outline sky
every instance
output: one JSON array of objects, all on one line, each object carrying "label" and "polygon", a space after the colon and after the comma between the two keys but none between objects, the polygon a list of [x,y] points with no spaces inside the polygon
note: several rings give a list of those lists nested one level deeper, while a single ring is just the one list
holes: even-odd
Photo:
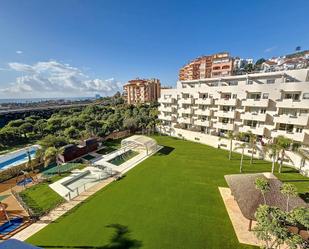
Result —
[{"label": "sky", "polygon": [[223,51],[228,51],[234,56],[257,59],[262,57],[267,58],[293,52],[296,46],[300,46],[304,49],[309,49],[309,0],[255,0],[213,1],[139,0],[88,0],[0,0],[0,98],[63,97],[72,97],[93,96],[97,93],[106,96],[122,90],[122,84],[133,78],[159,78],[162,85],[175,87],[179,69],[190,60],[202,55]]}]

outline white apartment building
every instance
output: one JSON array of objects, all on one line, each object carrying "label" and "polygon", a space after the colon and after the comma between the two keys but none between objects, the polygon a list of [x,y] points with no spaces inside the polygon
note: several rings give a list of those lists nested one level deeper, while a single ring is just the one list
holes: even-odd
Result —
[{"label": "white apartment building", "polygon": [[297,70],[293,70],[222,77],[188,81],[178,81],[176,89],[162,89],[159,101],[160,105],[159,109],[160,113],[159,118],[162,122],[162,131],[171,135],[199,141],[211,145],[216,146],[219,142],[218,137],[223,136],[227,131],[242,132],[250,131],[258,136],[259,139],[277,137],[275,136],[283,135],[298,142],[309,144],[309,69],[301,69]]}]

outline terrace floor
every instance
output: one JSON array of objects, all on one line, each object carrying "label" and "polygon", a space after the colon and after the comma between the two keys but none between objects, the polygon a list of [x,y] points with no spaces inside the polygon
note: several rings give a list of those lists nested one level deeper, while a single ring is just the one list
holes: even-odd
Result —
[{"label": "terrace floor", "polygon": [[[115,248],[135,249],[139,248],[156,249],[181,248],[185,249],[224,248],[256,248],[256,247],[239,243],[218,188],[227,186],[223,175],[239,173],[239,154],[233,154],[232,160],[228,161],[228,152],[200,144],[164,136],[155,136],[159,144],[165,146],[160,152],[147,159],[131,170],[121,180],[113,182],[59,218],[28,239],[27,242],[46,248],[95,248],[108,249]],[[284,167],[282,175],[276,175],[281,180],[293,182],[302,193],[307,192],[309,179],[300,175],[292,169]],[[249,167],[249,159],[245,158],[244,173],[269,172],[272,165],[268,162],[257,160]]]}]

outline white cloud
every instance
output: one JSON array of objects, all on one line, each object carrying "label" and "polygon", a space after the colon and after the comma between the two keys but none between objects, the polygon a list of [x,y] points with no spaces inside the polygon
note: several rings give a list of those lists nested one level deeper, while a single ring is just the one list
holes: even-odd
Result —
[{"label": "white cloud", "polygon": [[16,54],[22,54],[24,52],[20,50],[18,50],[17,49]]},{"label": "white cloud", "polygon": [[14,95],[27,93],[37,97],[38,95],[46,97],[51,96],[84,96],[93,95],[94,93],[98,93],[102,95],[110,95],[122,90],[122,84],[114,79],[113,78],[104,80],[105,79],[91,78],[79,69],[68,64],[65,64],[52,60],[51,61],[39,62],[33,65],[25,64],[15,62],[7,64],[11,70],[22,73],[23,75],[16,78],[15,82],[11,83],[9,87],[4,88],[0,88],[0,92]]},{"label": "white cloud", "polygon": [[273,46],[273,47],[266,48],[264,51],[264,53],[268,53],[273,51],[273,50],[277,49],[277,46]]}]

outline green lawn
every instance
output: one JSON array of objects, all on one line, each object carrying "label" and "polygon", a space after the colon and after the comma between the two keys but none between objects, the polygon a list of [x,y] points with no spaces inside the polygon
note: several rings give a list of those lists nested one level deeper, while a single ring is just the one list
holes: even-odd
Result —
[{"label": "green lawn", "polygon": [[[218,190],[218,186],[227,186],[223,176],[227,174],[238,173],[239,167],[239,155],[235,154],[230,162],[227,158],[228,152],[196,143],[160,136],[156,136],[159,144],[166,146],[161,152],[149,158],[133,169],[122,179],[107,186],[84,203],[31,237],[27,242],[47,248],[82,248],[125,249],[141,248],[154,249],[172,249],[245,248],[253,248],[255,247],[239,244],[235,235],[233,228]],[[288,168],[284,168],[285,173],[281,174],[284,180],[293,180],[301,192],[305,192],[308,187],[308,179],[299,175]],[[253,166],[249,166],[249,162],[246,158],[244,172],[254,172],[269,171],[271,167],[270,163],[257,161]]]},{"label": "green lawn", "polygon": [[62,177],[66,176],[64,175],[61,176],[55,176],[50,180],[52,181],[48,182],[39,183],[31,187],[26,189],[19,194],[23,200],[35,213],[35,214],[40,215],[54,208],[65,200],[48,186],[49,184],[58,180]]}]

